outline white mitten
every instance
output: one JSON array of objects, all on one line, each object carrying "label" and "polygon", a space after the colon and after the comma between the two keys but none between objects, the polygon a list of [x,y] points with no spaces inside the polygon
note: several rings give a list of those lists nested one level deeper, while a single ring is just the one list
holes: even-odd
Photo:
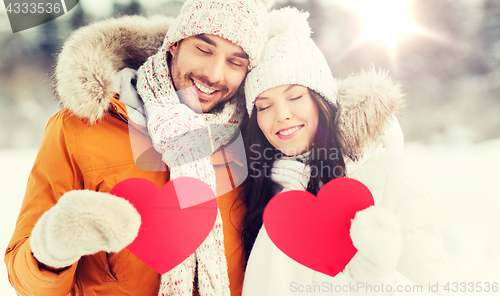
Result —
[{"label": "white mitten", "polygon": [[396,217],[392,213],[381,207],[372,206],[361,211],[357,212],[352,222],[350,230],[350,235],[354,245],[358,251],[346,267],[345,271],[357,282],[376,284],[395,282],[395,276],[396,268],[400,255],[402,243],[399,224]]},{"label": "white mitten", "polygon": [[55,206],[43,214],[37,222],[31,234],[31,249],[34,256],[38,261],[50,267],[59,268],[69,266],[78,261],[81,256],[92,254],[102,251],[111,252],[118,252],[131,243],[137,237],[141,222],[141,217],[135,208],[125,199],[106,193],[84,190],[76,190],[68,192],[62,196]]},{"label": "white mitten", "polygon": [[274,161],[273,166],[271,170],[271,180],[283,186],[283,191],[298,190],[306,190],[309,180],[311,172],[310,166],[296,160],[292,159],[281,159]]}]

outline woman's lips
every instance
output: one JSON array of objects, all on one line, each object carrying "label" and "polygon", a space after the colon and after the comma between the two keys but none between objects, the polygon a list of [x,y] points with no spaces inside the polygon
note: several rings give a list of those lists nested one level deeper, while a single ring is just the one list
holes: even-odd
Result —
[{"label": "woman's lips", "polygon": [[[276,134],[277,137],[282,140],[286,140],[291,138],[295,136],[304,126],[305,125],[299,125],[295,126],[283,129],[280,129]],[[289,130],[294,128],[298,128],[296,130],[289,134],[285,135],[281,134],[280,132]]]}]

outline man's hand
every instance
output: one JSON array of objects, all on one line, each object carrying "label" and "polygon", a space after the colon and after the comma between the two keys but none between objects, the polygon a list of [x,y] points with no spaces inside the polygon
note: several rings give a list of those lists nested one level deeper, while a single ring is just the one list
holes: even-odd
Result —
[{"label": "man's hand", "polygon": [[100,251],[117,252],[129,245],[137,236],[141,222],[141,217],[134,207],[124,199],[110,194],[86,190],[74,190],[63,195],[54,207],[43,214],[37,222],[31,234],[31,249],[34,256],[39,262],[47,266],[57,269],[69,266],[78,261],[81,256],[93,254]]}]

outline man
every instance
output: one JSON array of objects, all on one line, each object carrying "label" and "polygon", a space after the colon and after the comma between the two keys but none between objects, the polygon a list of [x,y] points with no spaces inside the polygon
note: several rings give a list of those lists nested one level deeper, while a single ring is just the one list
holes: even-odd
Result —
[{"label": "man", "polygon": [[[116,73],[126,66],[138,67],[157,50],[169,26],[162,48],[156,55],[165,59],[164,71],[168,76],[154,75],[156,85],[146,76],[139,75],[138,87],[172,87],[181,102],[191,109],[190,117],[202,112],[208,116],[220,114],[236,101],[236,95],[248,70],[254,66],[267,37],[265,7],[253,0],[188,0],[175,21],[158,18],[149,20],[133,17],[105,21],[79,30],[70,37],[59,56],[56,71],[56,88],[61,105],[65,108],[50,119],[28,182],[26,193],[14,233],[5,256],[10,281],[19,295],[157,295],[161,284],[164,295],[189,293],[206,295],[212,292],[218,295],[240,295],[245,262],[238,230],[245,211],[237,199],[242,181],[227,178],[241,163],[232,157],[231,149],[222,153],[220,148],[211,156],[217,183],[217,195],[222,228],[227,273],[205,280],[210,271],[203,273],[203,255],[210,255],[197,250],[193,265],[187,265],[189,278],[177,278],[182,272],[165,278],[176,281],[161,280],[161,276],[124,248],[136,238],[140,224],[140,216],[128,202],[107,193],[120,181],[136,177],[148,179],[161,188],[176,169],[170,162],[177,161],[168,149],[162,151],[164,159],[169,155],[169,173],[159,154],[152,150],[148,131],[140,119],[142,104],[130,86],[123,82],[127,72]],[[149,104],[157,104],[161,97],[149,98],[141,94],[150,116]],[[184,280],[183,288],[177,289],[178,280]],[[218,270],[225,270],[225,266],[216,261]],[[190,280],[196,274],[198,282]],[[227,142],[217,143],[223,148]]]}]

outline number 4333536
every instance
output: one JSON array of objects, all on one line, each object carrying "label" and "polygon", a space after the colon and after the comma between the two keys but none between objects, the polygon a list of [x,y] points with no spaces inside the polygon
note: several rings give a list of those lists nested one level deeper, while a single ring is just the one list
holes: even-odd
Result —
[{"label": "number 4333536", "polygon": [[449,282],[442,288],[446,291],[451,292],[477,292],[475,293],[484,292],[498,292],[498,283],[496,282]]},{"label": "number 4333536", "polygon": [[10,13],[19,14],[28,14],[57,13],[55,14],[61,13],[62,8],[61,7],[61,3],[9,3],[6,9],[7,13],[12,14]]}]

